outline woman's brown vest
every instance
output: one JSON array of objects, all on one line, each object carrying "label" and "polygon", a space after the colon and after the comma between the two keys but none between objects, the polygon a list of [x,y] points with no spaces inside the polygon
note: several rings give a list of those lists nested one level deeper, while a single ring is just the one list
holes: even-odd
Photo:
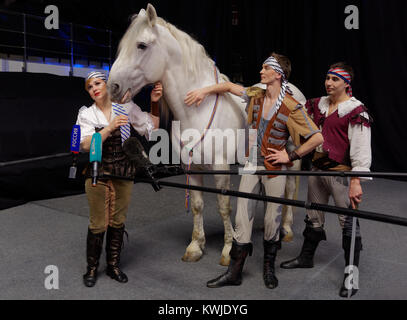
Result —
[{"label": "woman's brown vest", "polygon": [[[124,152],[122,146],[121,134],[120,129],[116,129],[103,143],[102,150],[102,164],[99,169],[99,176],[108,175],[118,176],[123,177],[130,178],[134,178],[136,173],[136,167],[134,162],[130,161]],[[91,177],[91,171],[89,165],[85,173],[87,178]],[[104,128],[96,128],[96,132],[100,131]]]}]

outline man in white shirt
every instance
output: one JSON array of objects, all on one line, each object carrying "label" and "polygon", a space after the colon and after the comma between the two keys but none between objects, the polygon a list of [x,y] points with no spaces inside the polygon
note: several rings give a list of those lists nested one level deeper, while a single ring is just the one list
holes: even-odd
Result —
[{"label": "man in white shirt", "polygon": [[[352,95],[351,81],[354,77],[353,68],[341,62],[331,66],[326,78],[325,85],[328,96],[309,100],[306,105],[307,111],[314,121],[316,125],[320,127],[324,138],[324,143],[317,148],[313,161],[314,170],[351,171],[370,171],[371,159],[371,120],[367,112],[367,108]],[[308,179],[308,202],[327,204],[331,195],[334,199],[335,205],[339,207],[356,209],[361,202],[363,193],[361,183],[361,178],[356,177],[350,178],[350,184],[347,178],[337,177],[325,177],[313,176]],[[304,243],[300,254],[297,258],[280,264],[283,269],[308,268],[313,268],[313,258],[319,242],[327,239],[323,228],[325,223],[324,212],[313,210],[307,210],[306,227],[304,231]],[[350,259],[352,230],[353,221],[352,217],[340,215],[339,220],[343,233],[343,244],[346,266],[349,266]],[[359,221],[357,221],[354,261],[353,265],[358,267],[360,253],[362,246]],[[345,279],[349,275],[345,272],[345,278],[340,291],[340,297],[347,297],[348,291],[345,287]],[[352,296],[356,293],[358,289],[352,289]]]}]

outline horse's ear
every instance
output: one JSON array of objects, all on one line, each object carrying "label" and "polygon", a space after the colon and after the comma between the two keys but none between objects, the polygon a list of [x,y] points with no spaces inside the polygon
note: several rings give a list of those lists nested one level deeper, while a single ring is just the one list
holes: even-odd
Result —
[{"label": "horse's ear", "polygon": [[157,18],[157,14],[155,8],[149,3],[147,6],[147,7],[146,11],[149,22],[151,26],[155,26]]}]

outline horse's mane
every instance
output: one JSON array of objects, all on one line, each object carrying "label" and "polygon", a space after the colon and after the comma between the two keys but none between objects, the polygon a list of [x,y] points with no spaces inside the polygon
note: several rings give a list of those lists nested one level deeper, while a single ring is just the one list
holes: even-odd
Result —
[{"label": "horse's mane", "polygon": [[[159,17],[157,17],[156,23],[167,29],[178,42],[183,52],[183,61],[186,72],[192,79],[198,79],[201,75],[203,71],[213,68],[214,62],[208,55],[204,47],[189,35],[183,31],[182,31],[170,23]],[[148,22],[146,18],[140,19],[139,20],[135,14],[132,23],[120,42],[118,53],[124,52],[123,54],[130,56],[132,51],[137,47],[136,40],[139,34],[148,26]]]},{"label": "horse's mane", "polygon": [[199,77],[203,70],[212,70],[214,62],[208,55],[204,47],[189,35],[168,22],[161,18],[158,18],[157,21],[158,24],[166,28],[174,37],[178,42],[182,50],[183,54],[184,65],[189,75],[193,77]]}]

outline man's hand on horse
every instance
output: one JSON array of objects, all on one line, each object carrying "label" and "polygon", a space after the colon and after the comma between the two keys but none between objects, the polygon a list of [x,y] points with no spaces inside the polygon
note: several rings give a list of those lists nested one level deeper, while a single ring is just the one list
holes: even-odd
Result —
[{"label": "man's hand on horse", "polygon": [[187,106],[191,106],[196,103],[197,107],[201,104],[203,100],[207,97],[208,93],[206,89],[207,88],[203,88],[199,89],[188,92],[184,101]]},{"label": "man's hand on horse", "polygon": [[158,102],[161,98],[163,94],[163,88],[161,83],[159,82],[157,82],[154,87],[151,93],[151,101],[154,102]]},{"label": "man's hand on horse", "polygon": [[265,157],[266,161],[272,161],[273,166],[274,165],[281,164],[286,164],[290,162],[288,154],[284,148],[282,151],[280,151],[272,148],[268,148],[268,152],[269,151],[272,153]]}]

